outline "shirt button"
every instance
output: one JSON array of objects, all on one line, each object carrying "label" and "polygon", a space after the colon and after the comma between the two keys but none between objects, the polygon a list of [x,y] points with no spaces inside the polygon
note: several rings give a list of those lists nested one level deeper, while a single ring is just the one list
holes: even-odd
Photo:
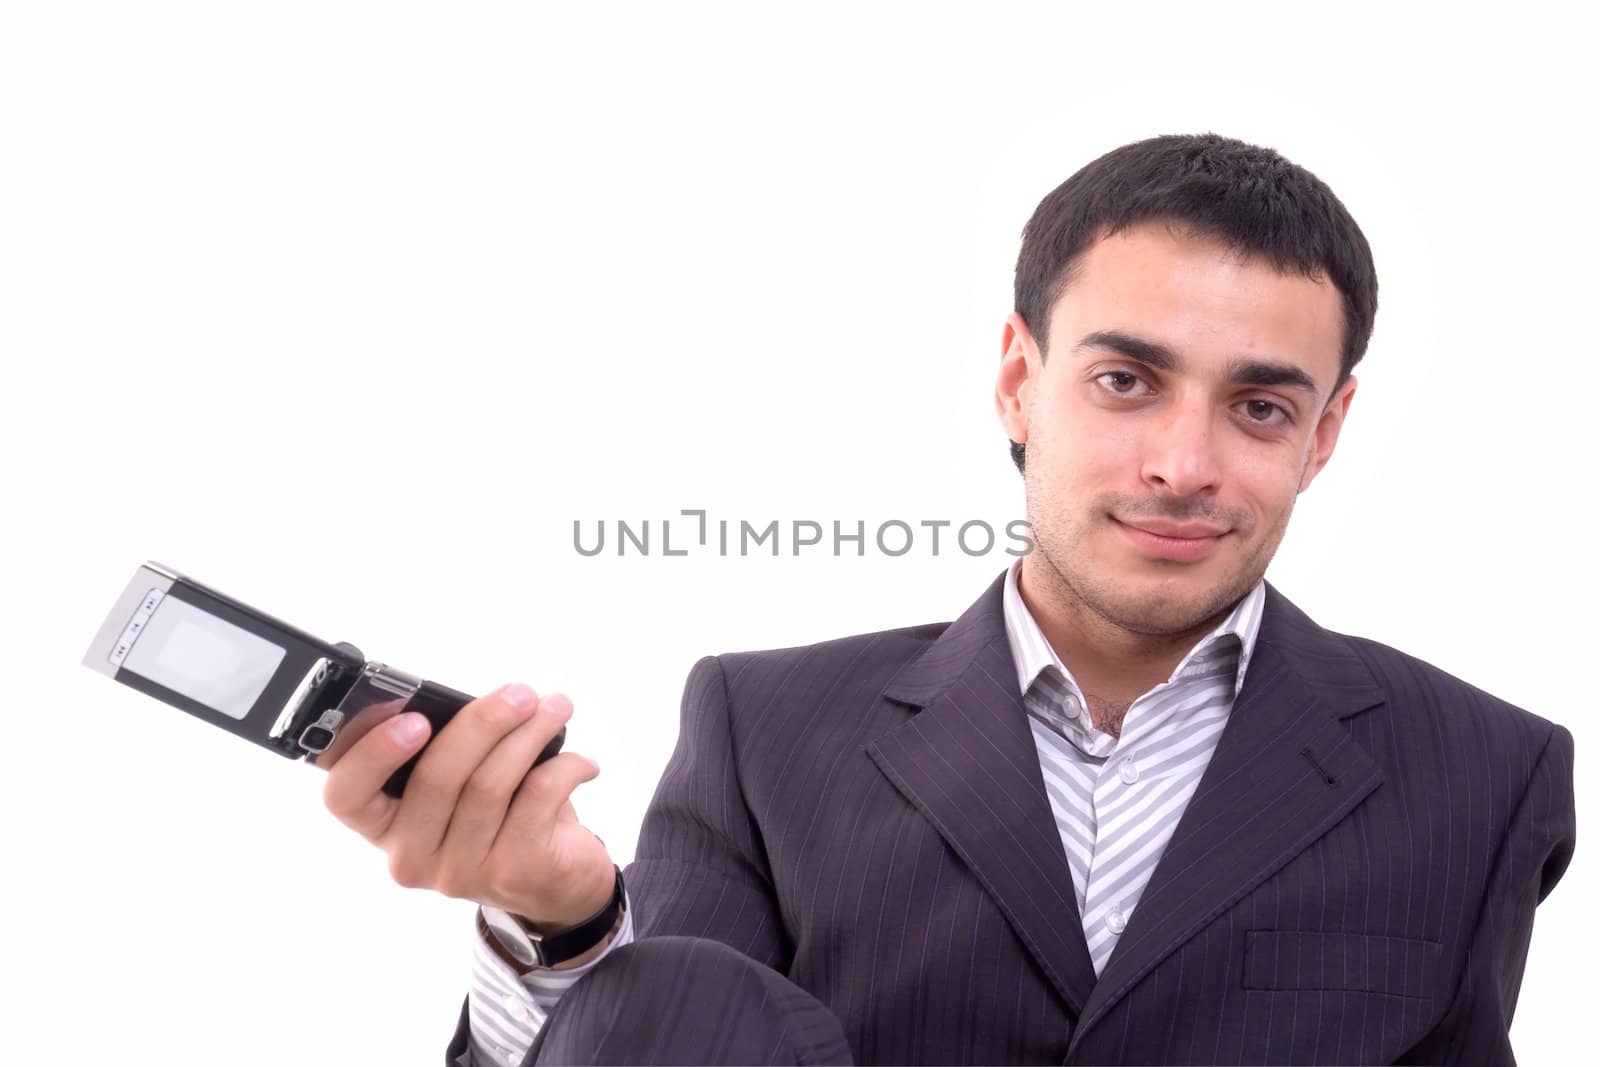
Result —
[{"label": "shirt button", "polygon": [[1124,912],[1120,908],[1114,907],[1108,912],[1105,920],[1107,928],[1114,934],[1119,934],[1123,932],[1126,926],[1127,918]]},{"label": "shirt button", "polygon": [[1132,785],[1139,780],[1139,772],[1136,764],[1130,759],[1126,759],[1119,765],[1117,773],[1122,782]]},{"label": "shirt button", "polygon": [[509,1067],[518,1067],[523,1060],[524,1056],[514,1051],[508,1051],[506,1054],[506,1061]]},{"label": "shirt button", "polygon": [[526,1004],[514,994],[508,993],[502,996],[502,1004],[513,1019],[527,1019],[530,1015]]}]

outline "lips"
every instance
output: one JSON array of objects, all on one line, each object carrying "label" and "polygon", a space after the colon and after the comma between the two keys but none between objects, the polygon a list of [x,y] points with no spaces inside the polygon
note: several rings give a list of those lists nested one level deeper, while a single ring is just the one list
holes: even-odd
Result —
[{"label": "lips", "polygon": [[[1148,557],[1180,562],[1196,562],[1210,556],[1215,550],[1226,531],[1202,524],[1190,523],[1184,524],[1150,521],[1147,526],[1134,526],[1113,517],[1113,521],[1139,552]],[[1185,530],[1185,535],[1171,535],[1155,532],[1157,530]]]},{"label": "lips", "polygon": [[1140,520],[1136,523],[1123,522],[1124,524],[1162,537],[1194,539],[1216,537],[1228,531],[1224,528],[1219,528],[1200,523],[1175,523],[1162,520]]}]

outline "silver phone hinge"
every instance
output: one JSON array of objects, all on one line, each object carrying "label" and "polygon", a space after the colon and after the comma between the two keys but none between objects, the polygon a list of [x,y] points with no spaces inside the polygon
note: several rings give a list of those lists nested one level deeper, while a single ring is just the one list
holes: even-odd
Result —
[{"label": "silver phone hinge", "polygon": [[335,709],[343,715],[343,724],[348,725],[359,717],[364,722],[358,729],[364,733],[375,720],[366,711],[376,705],[392,705],[392,713],[397,713],[405,708],[411,698],[422,686],[422,679],[379,662],[368,662]]},{"label": "silver phone hinge", "polygon": [[364,666],[361,678],[351,692],[352,697],[358,689],[365,685],[394,697],[402,697],[408,699],[422,686],[422,680],[418,677],[379,662],[369,662]]}]

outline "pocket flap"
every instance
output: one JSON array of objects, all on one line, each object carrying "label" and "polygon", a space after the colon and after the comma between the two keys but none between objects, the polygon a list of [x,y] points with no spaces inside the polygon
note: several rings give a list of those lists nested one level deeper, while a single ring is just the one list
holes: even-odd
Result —
[{"label": "pocket flap", "polygon": [[1390,936],[1335,932],[1250,930],[1246,932],[1243,985],[1249,989],[1274,990],[1314,989],[1365,992],[1422,998],[1432,996],[1442,945],[1433,941]]}]

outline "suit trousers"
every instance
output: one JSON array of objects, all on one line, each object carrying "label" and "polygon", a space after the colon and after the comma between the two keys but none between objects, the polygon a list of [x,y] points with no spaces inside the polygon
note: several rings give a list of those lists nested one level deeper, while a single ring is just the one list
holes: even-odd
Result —
[{"label": "suit trousers", "polygon": [[713,939],[662,935],[627,944],[610,952],[561,997],[530,1050],[524,1065],[654,1064],[849,1065],[853,1062],[840,1020],[820,1001],[780,973]]}]

